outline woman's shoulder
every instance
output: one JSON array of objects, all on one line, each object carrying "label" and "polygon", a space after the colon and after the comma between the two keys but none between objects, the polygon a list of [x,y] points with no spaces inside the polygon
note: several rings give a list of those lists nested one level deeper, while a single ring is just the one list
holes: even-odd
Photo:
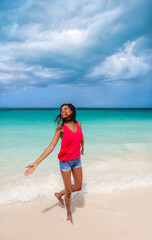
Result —
[{"label": "woman's shoulder", "polygon": [[60,124],[56,127],[56,131],[58,131],[62,132],[63,130],[62,124]]},{"label": "woman's shoulder", "polygon": [[77,122],[81,128],[81,123],[77,121]]}]

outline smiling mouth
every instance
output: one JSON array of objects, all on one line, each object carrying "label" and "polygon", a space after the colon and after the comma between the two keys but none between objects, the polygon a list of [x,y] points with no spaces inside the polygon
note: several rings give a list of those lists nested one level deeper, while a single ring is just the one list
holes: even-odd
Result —
[{"label": "smiling mouth", "polygon": [[69,116],[67,114],[63,113],[62,116]]}]

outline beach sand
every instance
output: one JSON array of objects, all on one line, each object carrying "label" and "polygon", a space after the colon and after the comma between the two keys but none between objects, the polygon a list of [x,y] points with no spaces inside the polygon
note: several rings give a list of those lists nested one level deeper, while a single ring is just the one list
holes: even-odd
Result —
[{"label": "beach sand", "polygon": [[68,221],[66,219],[66,209],[60,205],[54,196],[54,200],[47,200],[40,198],[33,203],[18,203],[0,206],[0,240],[43,240],[41,239],[50,240],[66,239],[79,240],[85,239],[88,240],[152,240],[152,187],[147,187],[145,188],[137,188],[139,189],[132,188],[124,190],[114,190],[110,193],[89,195],[82,196],[81,191],[73,193],[71,207],[73,219],[73,225]]}]

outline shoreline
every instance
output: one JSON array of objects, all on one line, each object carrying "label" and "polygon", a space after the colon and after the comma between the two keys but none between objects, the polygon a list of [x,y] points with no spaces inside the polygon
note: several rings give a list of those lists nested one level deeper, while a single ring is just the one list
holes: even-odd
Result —
[{"label": "shoreline", "polygon": [[76,240],[80,239],[105,240],[152,240],[152,186],[141,188],[130,188],[121,190],[116,189],[109,193],[95,194],[84,196],[79,191],[72,194],[71,208],[73,220],[73,225],[68,221],[66,219],[66,210],[57,200],[55,196],[50,200],[42,198],[37,198],[37,200],[23,203],[18,202],[7,205],[0,205],[0,218],[1,224],[0,235],[0,239],[5,240],[23,240],[28,238],[30,240],[36,239],[38,240],[43,239],[47,240],[51,238],[56,240],[61,239],[71,239]]}]

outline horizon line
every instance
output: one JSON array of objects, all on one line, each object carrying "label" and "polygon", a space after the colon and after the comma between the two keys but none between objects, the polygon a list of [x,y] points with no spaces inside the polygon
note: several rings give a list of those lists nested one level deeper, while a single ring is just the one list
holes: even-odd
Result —
[{"label": "horizon line", "polygon": [[[152,109],[152,107],[74,107],[77,109],[110,109],[108,110],[113,109]],[[11,110],[17,109],[20,110],[26,109],[33,110],[40,110],[38,109],[45,110],[54,109],[58,109],[61,107],[45,107],[47,108],[43,107],[45,108],[37,107],[30,107],[32,108],[28,107],[0,107],[0,110],[6,109],[7,111],[8,109]]]}]

